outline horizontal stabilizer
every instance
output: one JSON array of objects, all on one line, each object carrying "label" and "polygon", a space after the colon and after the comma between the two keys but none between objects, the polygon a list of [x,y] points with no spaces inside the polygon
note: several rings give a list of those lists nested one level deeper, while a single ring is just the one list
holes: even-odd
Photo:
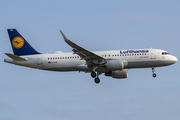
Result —
[{"label": "horizontal stabilizer", "polygon": [[5,53],[7,56],[16,61],[27,61],[28,59],[20,57],[10,53]]}]

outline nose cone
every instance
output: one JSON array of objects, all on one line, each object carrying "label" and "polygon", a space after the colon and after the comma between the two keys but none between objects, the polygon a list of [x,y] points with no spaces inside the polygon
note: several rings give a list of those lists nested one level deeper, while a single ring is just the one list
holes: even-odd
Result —
[{"label": "nose cone", "polygon": [[171,60],[174,64],[175,63],[179,60],[174,56],[173,55]]}]

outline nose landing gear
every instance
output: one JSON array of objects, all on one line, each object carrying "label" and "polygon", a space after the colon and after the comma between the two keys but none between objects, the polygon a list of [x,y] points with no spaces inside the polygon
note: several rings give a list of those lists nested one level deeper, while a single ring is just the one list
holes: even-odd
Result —
[{"label": "nose landing gear", "polygon": [[157,76],[155,72],[155,68],[153,66],[152,70],[153,74],[151,75],[155,78]]}]

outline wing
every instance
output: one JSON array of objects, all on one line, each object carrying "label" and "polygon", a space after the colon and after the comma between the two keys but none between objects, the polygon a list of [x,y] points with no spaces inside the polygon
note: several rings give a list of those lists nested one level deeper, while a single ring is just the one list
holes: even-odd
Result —
[{"label": "wing", "polygon": [[80,46],[69,40],[61,30],[60,31],[66,43],[68,44],[73,48],[72,51],[74,51],[74,54],[78,54],[81,58],[82,59],[86,60],[87,63],[99,64],[103,62],[104,60],[105,62],[105,58],[104,58],[99,55],[95,54],[95,53],[88,50]]}]

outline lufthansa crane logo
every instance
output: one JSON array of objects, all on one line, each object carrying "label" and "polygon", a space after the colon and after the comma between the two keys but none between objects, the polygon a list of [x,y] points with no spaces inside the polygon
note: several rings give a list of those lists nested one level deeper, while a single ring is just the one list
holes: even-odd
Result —
[{"label": "lufthansa crane logo", "polygon": [[22,47],[23,47],[24,43],[24,42],[23,38],[18,36],[19,37],[15,37],[12,41],[13,48],[14,47],[18,49]]}]

